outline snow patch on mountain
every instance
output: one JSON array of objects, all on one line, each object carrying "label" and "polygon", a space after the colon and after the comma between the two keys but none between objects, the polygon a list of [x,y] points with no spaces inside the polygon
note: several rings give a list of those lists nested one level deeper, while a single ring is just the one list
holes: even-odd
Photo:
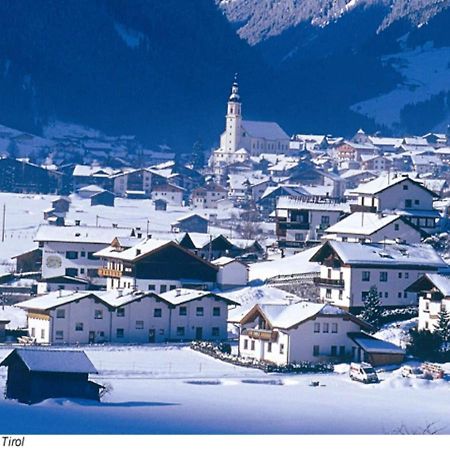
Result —
[{"label": "snow patch on mountain", "polygon": [[404,81],[388,93],[351,105],[352,110],[373,119],[379,124],[394,128],[401,123],[401,111],[405,106],[425,101],[436,95],[450,91],[449,81],[450,77],[450,47],[434,48],[430,41],[426,45],[398,54],[393,54],[382,58],[383,63],[391,66],[402,75]]},{"label": "snow patch on mountain", "polygon": [[115,22],[114,25],[115,29],[127,46],[133,49],[139,47],[140,43],[146,39],[145,35],[138,31],[129,28],[119,23]]}]

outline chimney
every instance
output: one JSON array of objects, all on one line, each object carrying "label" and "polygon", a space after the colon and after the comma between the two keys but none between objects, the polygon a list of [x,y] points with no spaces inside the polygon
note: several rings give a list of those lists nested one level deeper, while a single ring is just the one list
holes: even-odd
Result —
[{"label": "chimney", "polygon": [[123,295],[123,289],[118,289],[118,297],[122,297]]},{"label": "chimney", "polygon": [[151,239],[152,238],[152,234],[147,234],[147,239]]},{"label": "chimney", "polygon": [[58,291],[58,298],[62,297],[62,291],[60,288]]},{"label": "chimney", "polygon": [[118,224],[117,223],[113,223],[112,226],[112,228],[118,228]]},{"label": "chimney", "polygon": [[142,232],[138,232],[137,234],[137,238],[142,238]]},{"label": "chimney", "polygon": [[136,249],[136,256],[139,256],[141,254],[141,250],[140,249]]},{"label": "chimney", "polygon": [[75,219],[75,226],[80,226],[81,222],[78,218],[76,221]]},{"label": "chimney", "polygon": [[176,290],[176,297],[180,296],[181,294],[181,290],[182,289],[178,288]]}]

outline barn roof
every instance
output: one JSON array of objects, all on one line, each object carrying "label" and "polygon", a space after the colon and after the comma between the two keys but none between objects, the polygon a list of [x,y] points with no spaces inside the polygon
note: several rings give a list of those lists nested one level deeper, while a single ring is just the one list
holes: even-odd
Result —
[{"label": "barn roof", "polygon": [[32,372],[43,372],[66,373],[98,373],[95,367],[83,351],[61,350],[35,349],[28,349],[16,349],[7,356],[0,364],[0,366],[8,366],[13,358],[17,357],[22,360],[27,367]]}]

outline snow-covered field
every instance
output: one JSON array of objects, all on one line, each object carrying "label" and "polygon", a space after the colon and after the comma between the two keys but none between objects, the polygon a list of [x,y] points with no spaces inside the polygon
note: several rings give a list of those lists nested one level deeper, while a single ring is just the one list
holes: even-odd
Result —
[{"label": "snow-covered field", "polygon": [[392,65],[405,79],[392,91],[374,98],[363,101],[352,106],[351,109],[372,118],[379,124],[390,126],[400,123],[400,113],[406,105],[422,102],[428,100],[433,96],[449,90],[450,62],[450,47],[434,48],[430,41],[427,45],[403,53],[391,55],[384,58],[384,63]]},{"label": "snow-covered field", "polygon": [[[101,383],[110,383],[113,388],[100,405],[92,402],[59,399],[45,401],[33,406],[21,405],[14,401],[0,400],[0,427],[2,434],[155,434],[257,433],[336,434],[394,434],[406,429],[411,432],[420,432],[431,424],[434,431],[450,434],[450,420],[447,413],[450,383],[446,380],[434,381],[402,379],[398,371],[380,373],[381,383],[377,385],[365,385],[350,381],[343,365],[339,366],[339,373],[323,375],[288,375],[266,374],[258,370],[236,367],[195,352],[184,346],[146,346],[142,347],[85,347],[86,352],[101,373],[94,378]],[[0,388],[4,387],[6,372],[3,367],[0,372]],[[12,349],[0,348],[0,358],[4,357]],[[319,387],[309,387],[312,380],[321,382]]]},{"label": "snow-covered field", "polygon": [[[109,227],[116,223],[119,227],[140,227],[144,232],[148,231],[156,238],[176,238],[171,231],[171,223],[182,217],[194,212],[207,217],[214,213],[218,220],[228,217],[230,210],[207,210],[197,209],[193,210],[188,207],[174,206],[169,205],[167,211],[155,211],[152,200],[135,200],[119,198],[116,199],[115,207],[97,206],[90,206],[90,200],[81,198],[76,195],[70,195],[72,202],[65,221],[69,224],[74,224],[76,220],[80,220],[82,225]],[[58,196],[44,195],[35,195],[0,193],[0,216],[3,210],[3,204],[6,208],[5,233],[5,238],[2,242],[0,234],[0,274],[9,272],[15,267],[11,257],[37,247],[33,240],[37,229],[40,224],[46,223],[43,218],[43,211],[51,207],[51,202]],[[219,228],[211,225],[209,232],[213,234],[221,233],[227,236],[230,234],[230,228]]]}]

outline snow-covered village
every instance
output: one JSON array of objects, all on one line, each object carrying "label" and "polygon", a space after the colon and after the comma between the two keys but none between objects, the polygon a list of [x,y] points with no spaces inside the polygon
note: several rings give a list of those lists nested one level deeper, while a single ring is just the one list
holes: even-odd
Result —
[{"label": "snow-covered village", "polygon": [[[450,112],[433,125],[423,112],[423,130],[415,133],[398,122],[398,128],[388,128],[379,108],[370,120],[353,112],[345,129],[330,132],[329,121],[318,127],[280,120],[289,109],[274,104],[258,109],[249,73],[229,66],[226,86],[209,99],[220,112],[220,117],[198,118],[199,126],[219,130],[211,140],[198,138],[182,148],[169,140],[154,145],[141,136],[112,125],[117,132],[51,112],[37,129],[26,128],[0,111],[0,397],[0,430],[3,435],[172,435],[176,434],[425,435],[450,434],[450,421],[447,412],[450,382]],[[114,24],[117,39],[134,52],[151,50],[145,36],[118,22]],[[235,10],[242,2],[214,2],[233,24]],[[184,133],[182,110],[170,126],[174,135]],[[340,15],[363,11],[356,0],[351,0]],[[330,115],[332,107],[319,100],[315,106]],[[268,100],[283,87],[272,83]],[[389,111],[394,114],[395,95],[391,92]],[[186,90],[196,83],[186,75]]]}]

